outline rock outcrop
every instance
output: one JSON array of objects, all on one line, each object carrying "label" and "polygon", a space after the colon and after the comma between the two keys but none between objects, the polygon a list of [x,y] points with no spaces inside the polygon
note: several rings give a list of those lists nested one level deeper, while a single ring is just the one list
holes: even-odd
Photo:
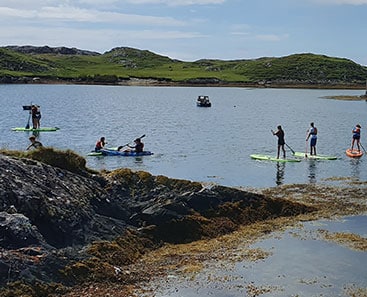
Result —
[{"label": "rock outcrop", "polygon": [[[97,263],[108,258],[108,264],[115,268],[135,260],[142,253],[157,246],[163,242],[183,243],[205,238],[213,237],[233,231],[243,224],[250,224],[257,221],[282,216],[291,216],[311,211],[312,208],[285,200],[273,199],[257,194],[221,186],[203,187],[200,183],[152,175],[147,172],[134,172],[128,169],[121,169],[110,172],[93,174],[87,171],[64,169],[62,163],[50,165],[37,160],[0,155],[0,285],[19,280],[30,282],[36,281],[70,283],[82,280],[79,262],[85,270],[87,263]],[[120,250],[120,256],[107,257],[113,247],[113,251]],[[48,151],[41,151],[36,155],[38,159]],[[134,251],[130,258],[129,249]]]}]

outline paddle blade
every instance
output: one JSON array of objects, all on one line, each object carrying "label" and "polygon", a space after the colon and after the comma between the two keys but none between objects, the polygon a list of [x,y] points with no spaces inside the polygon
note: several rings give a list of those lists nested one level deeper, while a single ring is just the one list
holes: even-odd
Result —
[{"label": "paddle blade", "polygon": [[23,110],[31,110],[31,105],[26,105],[21,107],[23,107]]}]

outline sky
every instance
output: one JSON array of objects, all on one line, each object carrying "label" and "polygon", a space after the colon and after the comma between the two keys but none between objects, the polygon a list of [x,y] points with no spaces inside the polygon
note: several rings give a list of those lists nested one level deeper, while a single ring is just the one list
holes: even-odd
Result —
[{"label": "sky", "polygon": [[25,45],[58,47],[65,46],[104,53],[116,47],[129,47],[149,51],[183,61],[195,61],[203,58],[226,60],[253,59],[264,57],[280,57],[298,53],[311,53],[349,59],[361,65],[367,65],[367,0],[35,0],[0,0],[0,46],[15,45]]}]

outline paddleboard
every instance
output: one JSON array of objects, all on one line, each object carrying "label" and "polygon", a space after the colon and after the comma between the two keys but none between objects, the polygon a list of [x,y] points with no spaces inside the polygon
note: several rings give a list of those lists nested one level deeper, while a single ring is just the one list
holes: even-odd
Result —
[{"label": "paddleboard", "polygon": [[262,160],[270,161],[281,162],[301,162],[301,159],[287,158],[286,159],[280,158],[279,159],[273,156],[258,154],[253,154],[249,156],[253,159]]},{"label": "paddleboard", "polygon": [[[86,155],[91,156],[101,156],[103,155],[101,151],[95,152],[97,151],[92,151]],[[108,147],[110,148],[105,148],[105,150],[113,151],[117,151],[118,149],[118,147]]]},{"label": "paddleboard", "polygon": [[348,149],[346,151],[346,155],[353,158],[357,158],[362,156],[363,154],[362,150],[352,149],[354,150]]},{"label": "paddleboard", "polygon": [[21,127],[16,127],[11,129],[12,131],[16,131],[33,132],[51,132],[59,130],[61,128],[55,127],[42,127],[37,129]]},{"label": "paddleboard", "polygon": [[322,155],[313,155],[307,154],[307,158],[306,155],[304,152],[295,152],[293,155],[296,157],[301,157],[310,159],[327,160],[336,160],[337,158],[336,156]]}]

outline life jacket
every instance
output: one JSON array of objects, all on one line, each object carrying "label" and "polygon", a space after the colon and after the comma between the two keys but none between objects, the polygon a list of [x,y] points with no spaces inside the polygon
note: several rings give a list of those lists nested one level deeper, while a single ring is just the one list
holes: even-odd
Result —
[{"label": "life jacket", "polygon": [[105,144],[101,141],[98,141],[96,144],[95,149],[98,150],[102,149],[104,145]]},{"label": "life jacket", "polygon": [[40,109],[38,106],[32,106],[31,110],[32,114],[32,117],[35,118],[39,119],[41,118],[41,114]]},{"label": "life jacket", "polygon": [[353,131],[353,135],[356,136],[360,136],[361,129],[359,127],[355,127]]}]

